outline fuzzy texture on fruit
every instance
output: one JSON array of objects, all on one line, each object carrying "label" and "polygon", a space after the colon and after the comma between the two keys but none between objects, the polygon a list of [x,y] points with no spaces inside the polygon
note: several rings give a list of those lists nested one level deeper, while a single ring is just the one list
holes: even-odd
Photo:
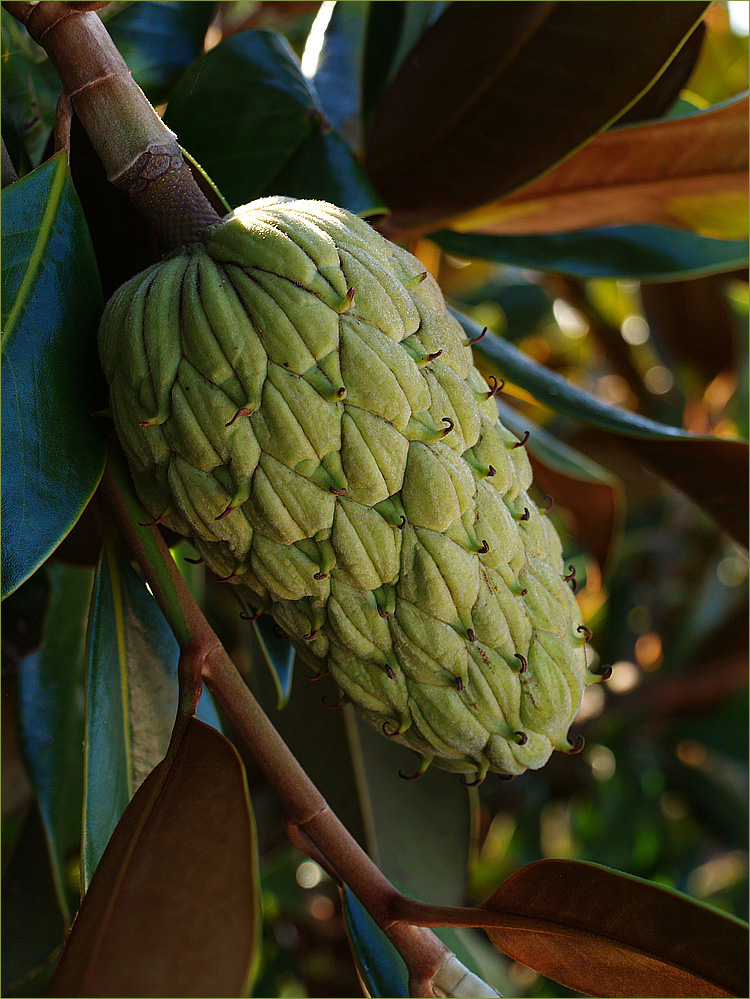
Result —
[{"label": "fuzzy texture on fruit", "polygon": [[483,778],[489,769],[511,776],[544,765],[554,749],[571,751],[567,735],[586,685],[600,678],[588,670],[580,611],[564,574],[560,540],[550,520],[528,496],[533,477],[524,445],[500,423],[493,395],[475,367],[463,329],[447,310],[438,285],[415,257],[380,236],[364,220],[325,202],[268,197],[242,207],[205,232],[202,242],[180,248],[118,289],[104,310],[99,341],[115,425],[128,459],[138,494],[149,514],[191,541],[213,573],[240,586],[254,608],[270,613],[314,669],[327,669],[367,721],[437,766]]}]

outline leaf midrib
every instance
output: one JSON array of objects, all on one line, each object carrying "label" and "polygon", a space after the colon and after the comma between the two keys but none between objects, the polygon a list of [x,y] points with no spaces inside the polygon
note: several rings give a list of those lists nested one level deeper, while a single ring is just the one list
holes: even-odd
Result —
[{"label": "leaf midrib", "polygon": [[27,268],[16,295],[15,300],[0,339],[0,349],[3,355],[7,352],[18,320],[26,304],[26,299],[42,268],[44,255],[52,233],[54,221],[61,201],[67,175],[67,162],[63,154],[59,154],[58,162],[54,172],[47,202],[35,245],[29,258]]}]

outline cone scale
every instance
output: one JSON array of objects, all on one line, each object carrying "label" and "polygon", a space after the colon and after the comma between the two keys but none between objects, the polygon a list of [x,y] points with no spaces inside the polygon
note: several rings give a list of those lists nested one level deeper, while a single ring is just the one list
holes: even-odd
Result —
[{"label": "cone scale", "polygon": [[241,207],[207,230],[201,242],[180,248],[118,289],[105,309],[98,337],[115,426],[127,456],[136,489],[148,513],[191,541],[214,574],[235,584],[251,606],[270,612],[306,662],[329,671],[366,721],[438,766],[482,779],[489,770],[512,776],[542,766],[554,750],[571,751],[567,735],[586,685],[600,678],[587,670],[580,611],[564,573],[560,541],[551,522],[529,497],[531,470],[523,443],[500,423],[492,392],[475,368],[462,328],[446,310],[441,291],[416,258],[378,235],[364,220],[324,202],[269,198]]}]

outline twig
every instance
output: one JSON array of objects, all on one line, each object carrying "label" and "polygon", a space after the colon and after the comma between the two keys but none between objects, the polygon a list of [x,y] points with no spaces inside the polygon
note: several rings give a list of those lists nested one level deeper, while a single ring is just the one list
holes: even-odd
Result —
[{"label": "twig", "polygon": [[220,221],[220,217],[197,185],[177,143],[175,134],[164,124],[132,77],[129,69],[97,14],[84,8],[92,6],[47,0],[43,3],[9,0],[3,6],[26,27],[30,34],[45,50],[58,73],[73,110],[80,119],[112,183],[125,191],[136,207],[148,220],[168,248],[198,240],[207,227]]}]

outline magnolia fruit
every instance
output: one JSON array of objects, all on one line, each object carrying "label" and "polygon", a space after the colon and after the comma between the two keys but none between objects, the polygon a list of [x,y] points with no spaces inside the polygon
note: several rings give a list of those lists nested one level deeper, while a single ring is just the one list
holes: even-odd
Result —
[{"label": "magnolia fruit", "polygon": [[130,280],[112,296],[102,318],[99,341],[114,420],[140,499],[151,515],[190,540],[214,574],[237,585],[255,610],[269,613],[289,636],[302,659],[332,676],[366,721],[422,755],[421,771],[430,763],[482,779],[489,770],[510,776],[543,766],[554,750],[572,751],[567,735],[586,685],[601,678],[586,668],[586,629],[563,566],[560,540],[549,517],[529,497],[532,475],[524,443],[500,423],[493,393],[472,363],[471,345],[420,262],[347,211],[320,201],[265,198],[243,206],[206,231],[201,242],[182,247]]}]

